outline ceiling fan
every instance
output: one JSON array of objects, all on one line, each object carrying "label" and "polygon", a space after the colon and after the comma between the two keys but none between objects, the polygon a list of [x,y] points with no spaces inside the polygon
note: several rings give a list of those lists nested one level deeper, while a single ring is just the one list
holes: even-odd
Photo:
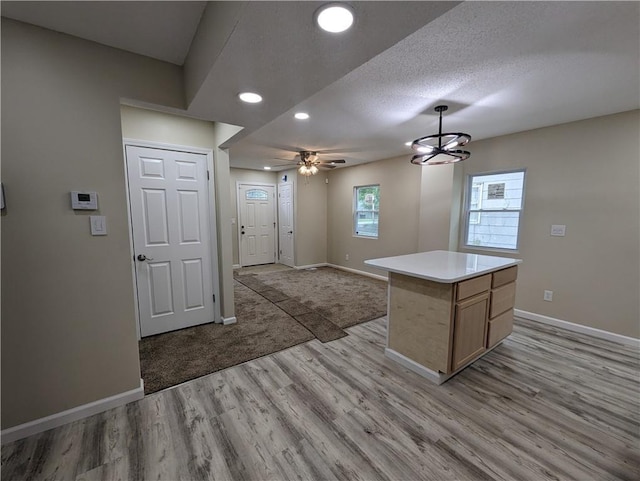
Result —
[{"label": "ceiling fan", "polygon": [[[347,162],[343,159],[320,160],[316,151],[311,151],[301,150],[291,161],[295,162],[299,166],[298,171],[301,175],[308,176],[317,174],[320,169],[332,169],[336,167],[336,164],[343,164]],[[286,158],[281,160],[287,160]]]}]

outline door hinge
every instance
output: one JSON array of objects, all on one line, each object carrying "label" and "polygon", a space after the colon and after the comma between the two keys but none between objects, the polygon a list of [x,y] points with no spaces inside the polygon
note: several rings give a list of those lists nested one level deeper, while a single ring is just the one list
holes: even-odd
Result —
[{"label": "door hinge", "polygon": [[210,180],[210,172],[211,171],[207,170],[207,179]]},{"label": "door hinge", "polygon": [[212,296],[213,298],[213,302],[215,303],[216,302],[216,298],[214,293]]}]

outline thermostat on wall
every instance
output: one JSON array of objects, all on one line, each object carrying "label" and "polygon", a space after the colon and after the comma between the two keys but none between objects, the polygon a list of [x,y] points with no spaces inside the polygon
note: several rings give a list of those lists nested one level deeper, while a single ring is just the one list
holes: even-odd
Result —
[{"label": "thermostat on wall", "polygon": [[77,210],[98,210],[97,197],[97,192],[87,192],[71,191],[71,201],[72,209]]}]

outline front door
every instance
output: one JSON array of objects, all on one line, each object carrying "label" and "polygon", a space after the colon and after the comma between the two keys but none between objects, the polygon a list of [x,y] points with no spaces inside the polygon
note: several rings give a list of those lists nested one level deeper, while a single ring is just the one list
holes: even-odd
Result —
[{"label": "front door", "polygon": [[200,154],[126,145],[126,156],[130,203],[141,336],[147,336],[214,321],[214,310],[207,173],[207,159],[204,154]]},{"label": "front door", "polygon": [[239,235],[240,249],[240,260],[241,266],[248,266],[271,263],[275,263],[275,206],[274,202],[275,194],[275,185],[238,184],[238,202],[240,231]]},{"label": "front door", "polygon": [[292,191],[294,186],[290,183],[280,183],[278,186],[278,201],[279,247],[280,251],[279,256],[279,262],[290,267],[294,267],[294,235],[293,212],[293,198]]}]

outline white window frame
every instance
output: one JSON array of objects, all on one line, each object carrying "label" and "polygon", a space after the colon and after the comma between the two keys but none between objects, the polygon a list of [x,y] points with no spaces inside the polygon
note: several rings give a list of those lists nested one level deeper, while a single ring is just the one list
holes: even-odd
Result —
[{"label": "white window frame", "polygon": [[[520,169],[504,170],[473,173],[467,174],[464,203],[463,216],[464,214],[463,222],[464,226],[462,239],[460,241],[461,248],[471,250],[483,250],[497,252],[515,253],[519,252],[522,221],[522,215],[524,210],[526,191],[526,167]],[[471,209],[470,205],[472,197],[471,192],[474,182],[474,178],[491,175],[510,174],[513,173],[523,173],[522,188],[522,199],[520,209],[482,209],[482,195],[483,188],[480,188],[478,206],[476,209]],[[518,212],[518,225],[516,237],[516,247],[512,249],[468,244],[469,228],[470,224],[476,224],[480,223],[480,218],[483,212]],[[477,222],[471,222],[471,213],[477,213]]]},{"label": "white window frame", "polygon": [[[379,239],[379,230],[380,226],[379,221],[379,204],[377,210],[358,210],[358,193],[359,189],[375,187],[378,189],[378,198],[380,203],[380,184],[369,184],[365,185],[354,186],[353,191],[353,213],[352,217],[353,235],[355,237],[366,239]],[[359,234],[357,231],[357,227],[358,215],[361,212],[370,212],[378,214],[378,219],[376,231],[376,236]]]},{"label": "white window frame", "polygon": [[476,197],[477,199],[477,206],[473,213],[476,213],[477,215],[473,221],[469,214],[468,220],[469,224],[479,224],[481,220],[481,216],[482,198],[483,188],[484,184],[482,183],[473,184],[470,180],[471,186],[469,193],[469,209],[472,210],[470,205],[473,198],[473,190],[476,185],[479,187],[478,192]]}]

